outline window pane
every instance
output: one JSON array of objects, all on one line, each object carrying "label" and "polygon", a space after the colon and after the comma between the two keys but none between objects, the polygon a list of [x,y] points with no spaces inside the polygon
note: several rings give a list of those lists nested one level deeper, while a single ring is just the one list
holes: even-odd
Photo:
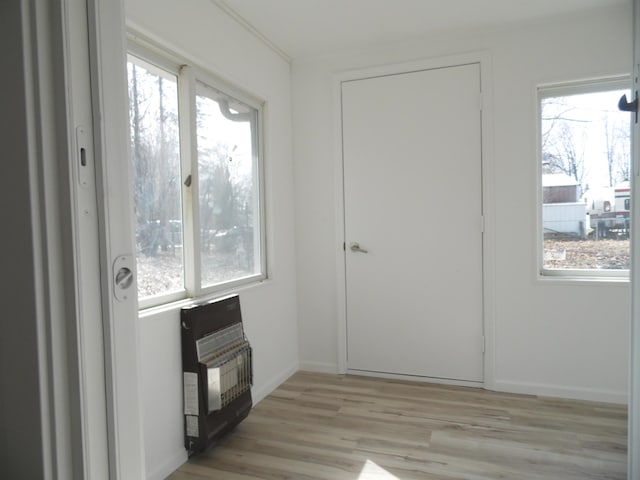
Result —
[{"label": "window pane", "polygon": [[199,205],[201,265],[202,288],[260,273],[260,230],[256,133],[257,111],[250,107],[212,88],[199,84],[196,99]]},{"label": "window pane", "polygon": [[591,93],[560,96],[549,96],[541,99],[541,130],[543,222],[544,244],[543,270],[628,270],[630,263],[629,244],[630,216],[630,113],[617,111],[617,101],[628,90],[610,90]]},{"label": "window pane", "polygon": [[130,56],[128,64],[131,140],[131,152],[134,183],[136,251],[138,275],[138,295],[139,299],[180,291],[184,288],[183,248],[178,113],[177,78],[173,75]]}]

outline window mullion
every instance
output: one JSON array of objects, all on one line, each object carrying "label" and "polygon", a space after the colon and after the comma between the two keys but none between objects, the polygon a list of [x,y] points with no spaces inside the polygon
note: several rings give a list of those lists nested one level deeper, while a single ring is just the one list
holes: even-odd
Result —
[{"label": "window mullion", "polygon": [[264,163],[261,159],[260,156],[264,150],[262,144],[263,139],[262,124],[263,117],[257,109],[252,116],[252,139],[254,152],[253,165],[253,180],[254,202],[253,206],[254,212],[259,212],[259,228],[254,231],[254,244],[260,248],[259,257],[261,266],[260,270],[265,277],[267,276],[266,234],[266,227],[265,223],[266,215],[266,204],[264,192]]},{"label": "window mullion", "polygon": [[200,276],[200,267],[199,254],[200,250],[199,225],[197,165],[196,122],[195,89],[195,80],[193,69],[187,66],[182,66],[179,75],[181,154],[184,230],[183,228],[185,283],[185,287],[190,297],[196,297],[200,292],[199,280]]}]

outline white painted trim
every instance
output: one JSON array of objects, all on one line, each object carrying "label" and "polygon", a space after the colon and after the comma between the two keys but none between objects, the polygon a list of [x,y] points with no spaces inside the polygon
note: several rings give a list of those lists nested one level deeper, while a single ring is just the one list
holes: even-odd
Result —
[{"label": "white painted trim", "polygon": [[482,123],[482,185],[484,225],[483,248],[483,327],[485,339],[484,370],[484,384],[488,389],[493,386],[495,371],[495,228],[494,168],[493,151],[493,90],[491,57],[488,51],[480,51],[463,54],[438,57],[409,62],[339,72],[333,75],[332,81],[333,95],[333,139],[335,203],[334,207],[335,217],[336,275],[337,361],[338,374],[347,373],[346,303],[345,254],[344,182],[342,140],[341,83],[346,81],[475,63],[480,65],[482,105],[481,115]]},{"label": "white painted trim", "polygon": [[[193,68],[184,64],[178,77],[178,88],[180,113],[178,119],[180,126],[180,149],[182,198],[183,232],[183,267],[186,296],[191,292],[196,292],[201,273],[199,264],[195,260],[199,257],[200,247],[200,236],[195,234],[199,219],[198,185],[197,152],[196,133],[197,129],[196,116],[196,105],[195,96],[189,93],[195,91],[195,79]],[[191,179],[190,187],[186,185],[185,181],[190,175]]]},{"label": "white painted trim", "polygon": [[147,474],[146,480],[164,480],[174,472],[188,460],[187,450],[181,449],[168,458],[153,470],[153,472]]},{"label": "white painted trim", "polygon": [[620,404],[625,404],[629,401],[627,392],[601,389],[593,389],[578,387],[561,386],[549,384],[542,384],[526,382],[516,382],[500,380],[494,382],[494,386],[490,390],[500,392],[559,398]]},{"label": "white painted trim", "polygon": [[334,109],[333,134],[334,142],[333,146],[334,152],[334,187],[335,197],[334,212],[336,237],[335,237],[336,287],[337,350],[337,372],[344,375],[347,370],[347,346],[346,293],[345,221],[344,180],[342,129],[342,109],[341,86],[343,74],[334,75],[333,82],[333,97]]},{"label": "white painted trim", "polygon": [[105,363],[107,410],[109,429],[110,479],[142,479],[145,475],[139,348],[139,325],[137,317],[136,281],[129,287],[132,294],[121,300],[115,299],[113,265],[117,259],[125,257],[132,272],[136,271],[133,240],[133,219],[122,216],[121,212],[133,211],[133,198],[128,186],[131,182],[129,155],[128,113],[124,16],[123,0],[87,0],[92,74],[92,87],[94,114],[96,167],[102,244],[101,254],[105,347]]},{"label": "white painted trim", "polygon": [[536,276],[536,281],[540,283],[540,285],[559,286],[596,286],[601,288],[612,287],[618,287],[629,288],[630,281],[630,277],[623,277],[583,276],[573,276],[569,275],[565,276],[559,275],[540,275],[539,272]]},{"label": "white painted trim", "polygon": [[[634,233],[631,237],[632,247],[631,284],[632,310],[630,330],[630,382],[629,393],[630,397],[628,423],[629,427],[628,442],[628,480],[636,480],[640,478],[640,236]],[[633,225],[640,225],[640,161],[640,124],[636,123],[633,129],[632,136],[632,219]],[[633,4],[634,40],[632,71],[634,72],[634,88],[637,92],[640,88],[640,0],[634,0]]]},{"label": "white painted trim", "polygon": [[338,365],[334,363],[318,362],[309,361],[305,361],[300,363],[300,370],[319,373],[338,374]]},{"label": "white painted trim", "polygon": [[495,198],[495,168],[493,134],[493,91],[492,60],[489,51],[478,52],[481,71],[482,113],[482,131],[481,135],[482,147],[482,185],[484,226],[483,237],[483,330],[485,344],[484,355],[484,388],[492,388],[495,380],[495,308],[496,304],[495,295],[495,262],[496,258],[495,247],[496,243]]},{"label": "white painted trim", "polygon": [[143,309],[138,310],[138,318],[145,318],[150,317],[167,312],[175,311],[178,312],[181,308],[218,299],[225,296],[233,294],[241,294],[246,291],[268,285],[274,281],[268,279],[261,281],[257,281],[253,283],[243,285],[236,288],[229,288],[197,298],[188,298]]},{"label": "white painted trim", "polygon": [[397,74],[408,73],[440,68],[445,68],[475,63],[480,63],[489,61],[489,52],[485,51],[480,51],[454,55],[447,55],[406,62],[374,66],[366,68],[336,72],[333,76],[334,83],[338,83],[353,80],[359,80]]},{"label": "white painted trim", "polygon": [[274,43],[243,17],[230,7],[222,0],[209,0],[228,16],[267,47],[282,58],[284,60],[289,63],[291,62],[291,58],[287,53]]},{"label": "white painted trim", "polygon": [[[100,236],[95,167],[95,152],[93,140],[93,113],[88,29],[87,0],[66,0],[67,6],[65,13],[65,47],[66,53],[64,65],[68,95],[66,104],[67,118],[67,140],[69,147],[68,161],[71,174],[70,190],[73,231],[74,282],[68,286],[74,289],[76,299],[75,306],[78,320],[76,324],[81,402],[80,418],[83,436],[84,477],[104,480],[110,477],[106,396],[103,316],[100,253]],[[85,151],[85,166],[80,166],[81,148]]]}]

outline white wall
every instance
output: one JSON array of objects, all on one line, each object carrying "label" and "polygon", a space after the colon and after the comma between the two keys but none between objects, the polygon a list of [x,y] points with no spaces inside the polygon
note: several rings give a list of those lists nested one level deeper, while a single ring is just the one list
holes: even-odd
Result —
[{"label": "white wall", "polygon": [[[127,23],[147,35],[153,37],[196,63],[266,102],[264,136],[266,176],[267,239],[269,279],[261,284],[239,290],[245,330],[254,350],[254,402],[260,400],[298,368],[296,308],[294,213],[290,89],[290,65],[223,13],[209,0],[192,0],[186,3],[169,0],[126,0]],[[183,443],[181,358],[178,307],[165,311],[144,313],[140,319],[146,464],[148,478],[163,478],[186,459]]]},{"label": "white wall", "polygon": [[495,273],[495,282],[489,288],[492,313],[486,320],[489,351],[487,387],[501,390],[623,402],[627,399],[629,307],[629,284],[564,284],[556,281],[544,282],[536,280],[536,85],[630,72],[631,44],[631,5],[550,20],[533,22],[481,32],[459,32],[399,44],[296,60],[292,63],[298,294],[300,356],[301,368],[335,371],[338,364],[337,338],[339,298],[338,279],[341,244],[337,241],[336,212],[340,174],[336,157],[337,134],[333,76],[337,72],[476,51],[489,51],[492,68],[492,104],[492,126],[488,179],[493,186],[494,204],[486,205],[494,240],[493,253],[486,260]]}]

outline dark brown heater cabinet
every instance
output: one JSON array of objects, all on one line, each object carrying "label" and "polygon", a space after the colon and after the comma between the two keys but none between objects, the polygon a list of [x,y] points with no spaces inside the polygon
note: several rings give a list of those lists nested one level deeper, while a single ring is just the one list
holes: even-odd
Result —
[{"label": "dark brown heater cabinet", "polygon": [[253,382],[252,351],[243,329],[239,295],[233,295],[206,303],[183,308],[181,312],[181,329],[183,373],[185,445],[189,456],[202,451],[214,444],[247,416],[252,407],[251,386]]}]

